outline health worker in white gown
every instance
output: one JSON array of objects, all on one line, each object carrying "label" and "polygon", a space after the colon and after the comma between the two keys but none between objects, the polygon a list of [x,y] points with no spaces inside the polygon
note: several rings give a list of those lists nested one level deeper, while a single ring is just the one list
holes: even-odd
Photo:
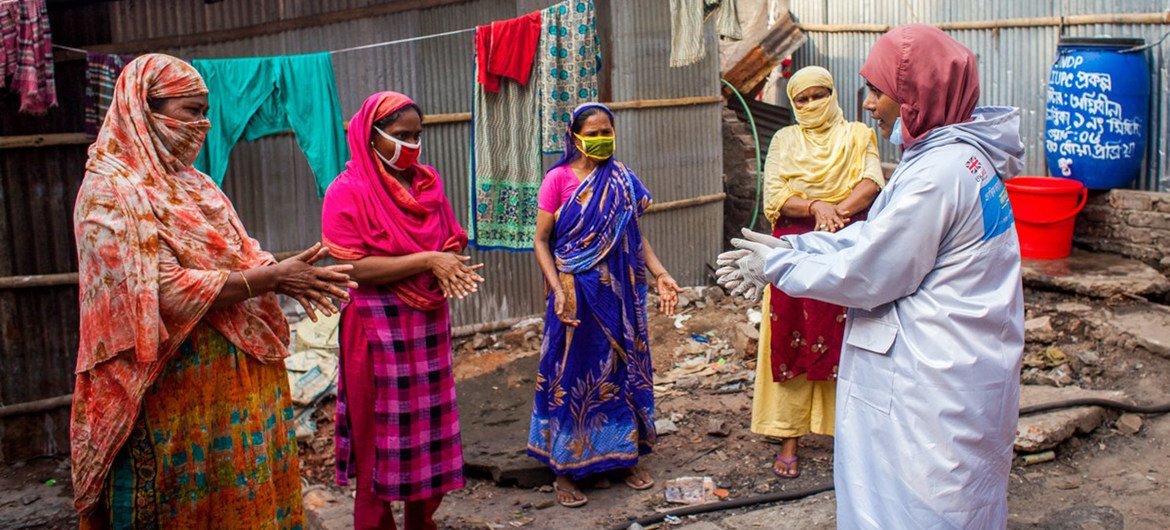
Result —
[{"label": "health worker in white gown", "polygon": [[974,53],[939,30],[923,24],[898,27],[878,39],[861,71],[870,91],[864,105],[878,122],[881,134],[903,148],[902,159],[873,205],[868,218],[836,233],[818,232],[778,239],[752,233],[720,258],[721,283],[754,297],[766,280],[791,296],[811,298],[850,308],[839,370],[834,471],[840,529],[993,529],[1006,527],[1008,481],[1018,413],[1019,371],[1024,339],[1024,313],[1018,240],[1004,182],[1023,168],[1018,108],[978,107],[979,83]]}]

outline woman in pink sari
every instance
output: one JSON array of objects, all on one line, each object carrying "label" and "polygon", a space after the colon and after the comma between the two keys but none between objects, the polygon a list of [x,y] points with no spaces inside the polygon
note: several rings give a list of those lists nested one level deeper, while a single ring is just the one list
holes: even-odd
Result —
[{"label": "woman in pink sari", "polygon": [[469,239],[456,220],[436,169],[416,162],[421,148],[422,111],[409,97],[392,91],[370,95],[350,122],[347,136],[352,159],[327,192],[323,207],[323,239],[335,258],[354,267],[351,275],[359,284],[341,314],[341,364],[336,439],[338,483],[345,486],[353,475],[357,481],[354,528],[395,528],[390,501],[405,501],[405,528],[436,529],[433,516],[445,494],[464,485],[462,452],[451,362],[449,307],[446,298],[466,296],[477,291],[479,265],[468,265],[470,258],[461,254]]}]

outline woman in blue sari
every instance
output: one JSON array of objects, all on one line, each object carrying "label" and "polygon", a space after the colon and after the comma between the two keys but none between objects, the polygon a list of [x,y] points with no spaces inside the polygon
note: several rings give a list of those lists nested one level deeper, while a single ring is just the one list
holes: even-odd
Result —
[{"label": "woman in blue sari", "polygon": [[535,252],[549,290],[543,342],[527,452],[557,473],[556,489],[558,502],[567,507],[579,507],[588,501],[576,483],[587,476],[621,470],[629,487],[642,491],[655,485],[649,473],[637,465],[639,456],[650,453],[655,442],[653,376],[646,319],[648,273],[653,276],[660,297],[659,308],[665,315],[673,315],[678,297],[678,284],[668,273],[640,231],[639,221],[652,199],[633,171],[614,158],[614,114],[604,105],[589,102],[575,109],[566,136],[565,154],[546,174],[540,190]]}]

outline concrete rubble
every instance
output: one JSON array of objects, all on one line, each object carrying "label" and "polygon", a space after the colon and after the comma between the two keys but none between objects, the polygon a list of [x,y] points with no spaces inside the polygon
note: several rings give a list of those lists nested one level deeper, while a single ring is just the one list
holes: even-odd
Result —
[{"label": "concrete rubble", "polygon": [[[1020,453],[1035,453],[1056,447],[1076,434],[1085,434],[1093,431],[1105,422],[1111,413],[1100,407],[1079,407],[1048,412],[1021,417],[1018,422],[1017,436],[1015,442],[1015,450]],[[1081,398],[1100,398],[1121,401],[1128,401],[1123,393],[1115,391],[1096,391],[1073,387],[1060,388],[1036,385],[1022,385],[1020,389],[1020,405],[1023,407]]]},{"label": "concrete rubble", "polygon": [[1024,284],[1032,287],[1072,292],[1077,294],[1098,298],[1129,295],[1140,296],[1160,295],[1170,291],[1170,281],[1155,269],[1139,261],[1112,254],[1105,254],[1074,250],[1068,258],[1056,260],[1024,260],[1022,270]]},{"label": "concrete rubble", "polygon": [[353,528],[353,514],[354,504],[352,498],[320,486],[306,488],[302,493],[306,530],[349,530]]},{"label": "concrete rubble", "polygon": [[1106,308],[1084,316],[1085,321],[1094,327],[1094,336],[1123,349],[1141,348],[1160,357],[1170,358],[1170,309],[1157,304],[1141,302],[1135,304],[1111,308]]}]

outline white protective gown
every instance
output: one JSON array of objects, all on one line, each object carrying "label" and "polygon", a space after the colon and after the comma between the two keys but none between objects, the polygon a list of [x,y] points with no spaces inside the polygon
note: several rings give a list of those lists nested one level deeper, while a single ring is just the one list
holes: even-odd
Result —
[{"label": "white protective gown", "polygon": [[973,122],[938,128],[903,153],[903,159],[870,209],[868,221],[857,223],[835,234],[821,232],[786,237],[795,249],[775,249],[768,258],[765,274],[772,283],[791,296],[816,299],[850,308],[839,369],[834,470],[840,529],[989,529],[1006,527],[1008,481],[1018,414],[1019,372],[1024,340],[1024,312],[1018,240],[1003,181],[1019,174],[1023,156],[1017,108],[977,108]]}]

